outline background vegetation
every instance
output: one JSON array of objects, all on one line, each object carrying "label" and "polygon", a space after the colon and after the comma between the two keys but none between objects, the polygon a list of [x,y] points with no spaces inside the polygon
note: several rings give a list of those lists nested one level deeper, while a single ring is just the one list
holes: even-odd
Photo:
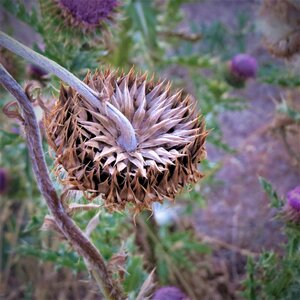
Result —
[{"label": "background vegetation", "polygon": [[[210,132],[207,143],[208,158],[201,166],[206,178],[194,187],[187,187],[185,193],[181,194],[174,205],[167,203],[156,209],[154,215],[144,214],[138,216],[135,224],[130,212],[109,214],[103,209],[75,214],[74,219],[83,230],[93,218],[100,222],[90,236],[107,261],[118,253],[126,253],[126,260],[119,266],[125,290],[133,300],[143,282],[154,267],[157,286],[172,285],[179,287],[192,299],[300,299],[299,226],[285,221],[281,216],[287,191],[300,184],[299,145],[299,73],[292,65],[273,58],[263,49],[254,18],[260,3],[250,1],[240,4],[231,0],[226,4],[215,1],[169,0],[159,1],[123,0],[114,24],[104,38],[100,32],[93,36],[75,33],[60,25],[61,20],[47,11],[48,1],[12,1],[0,0],[1,28],[65,67],[82,79],[88,69],[105,68],[109,66],[127,71],[134,65],[137,70],[172,80],[175,87],[182,88],[195,96]],[[0,260],[1,276],[0,295],[6,299],[101,299],[86,270],[83,261],[56,234],[41,229],[48,211],[36,187],[22,130],[19,123],[0,114],[1,167],[8,173],[8,188],[1,196],[0,225]],[[257,77],[246,82],[243,87],[236,88],[230,84],[226,75],[229,60],[238,53],[249,53],[257,59],[259,66]],[[43,82],[42,97],[52,103],[59,92],[59,80],[49,75]],[[16,78],[22,84],[33,78],[25,62],[10,54]],[[0,107],[12,97],[0,89]],[[45,139],[44,148],[50,170],[53,162]],[[88,203],[81,195],[75,194],[73,203]],[[292,125],[281,125],[282,118],[293,119]],[[37,115],[41,118],[41,110],[36,106]],[[57,189],[62,189],[52,176]],[[268,202],[263,189],[272,201]]]}]

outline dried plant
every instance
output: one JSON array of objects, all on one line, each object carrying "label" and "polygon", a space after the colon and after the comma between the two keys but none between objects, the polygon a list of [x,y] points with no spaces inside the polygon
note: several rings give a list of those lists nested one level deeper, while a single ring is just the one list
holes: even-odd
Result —
[{"label": "dried plant", "polygon": [[164,198],[173,200],[175,196],[186,184],[197,181],[202,176],[198,169],[198,163],[205,155],[204,143],[206,135],[203,122],[197,113],[195,100],[189,95],[185,95],[180,91],[172,92],[170,83],[147,80],[146,75],[138,75],[132,70],[127,74],[108,70],[104,72],[97,71],[86,76],[85,81],[92,89],[101,93],[100,100],[109,102],[117,108],[131,123],[135,131],[138,144],[134,151],[126,151],[118,142],[119,133],[113,122],[96,108],[86,103],[74,89],[62,87],[60,93],[60,97],[51,111],[45,115],[45,125],[49,143],[56,153],[58,170],[65,169],[62,182],[86,193],[90,199],[102,194],[106,207],[110,210],[123,210],[127,203],[133,203],[134,211],[138,212],[144,209],[151,209],[152,202],[157,201],[162,202]]},{"label": "dried plant", "polygon": [[[133,202],[135,213],[150,206],[153,201],[162,201],[164,197],[171,199],[188,183],[196,181],[202,176],[198,169],[198,163],[205,154],[204,142],[207,133],[204,128],[204,123],[196,112],[196,101],[189,95],[185,95],[181,92],[172,93],[170,83],[147,80],[146,75],[135,75],[132,69],[127,75],[108,70],[102,73],[98,71],[94,74],[88,74],[84,83],[61,66],[26,47],[0,31],[0,45],[21,56],[32,63],[36,63],[47,72],[53,73],[70,85],[69,89],[62,87],[59,99],[51,111],[46,111],[45,123],[48,138],[57,155],[57,164],[62,164],[67,172],[66,182],[75,188],[95,195],[104,194],[106,206],[111,210],[124,208],[127,202]],[[113,268],[107,264],[88,236],[98,223],[98,216],[91,220],[84,235],[67,213],[68,209],[63,206],[62,198],[58,196],[51,182],[41,147],[41,139],[28,88],[24,91],[0,64],[0,83],[16,98],[22,113],[17,110],[13,112],[18,115],[24,126],[28,147],[39,188],[46,201],[52,215],[43,226],[54,229],[82,256],[88,268],[94,277],[106,299],[125,299],[120,282],[114,276]],[[124,272],[123,266],[126,256],[122,253],[117,258],[118,271]]]},{"label": "dried plant", "polygon": [[289,58],[300,52],[300,6],[298,0],[264,0],[260,13],[261,19],[260,26],[265,37],[265,44],[270,53],[276,56],[281,57]]}]

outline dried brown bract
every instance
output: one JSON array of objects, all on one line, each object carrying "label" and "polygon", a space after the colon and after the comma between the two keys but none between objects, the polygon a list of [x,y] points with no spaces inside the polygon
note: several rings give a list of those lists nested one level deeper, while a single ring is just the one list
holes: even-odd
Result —
[{"label": "dried brown bract", "polygon": [[132,203],[135,212],[145,209],[151,209],[152,202],[161,201],[165,198],[173,200],[176,194],[182,190],[185,185],[199,180],[202,176],[198,169],[198,164],[206,154],[204,146],[206,134],[204,123],[197,111],[194,98],[179,91],[175,93],[171,91],[171,84],[166,82],[156,82],[152,79],[147,81],[147,75],[136,75],[133,70],[126,74],[108,70],[104,72],[97,71],[93,74],[88,74],[85,79],[86,83],[95,90],[100,92],[104,101],[109,101],[130,121],[135,131],[138,144],[136,149],[131,152],[127,152],[118,144],[117,140],[119,133],[114,123],[109,119],[105,113],[88,105],[76,91],[71,88],[62,87],[59,99],[51,111],[45,117],[45,124],[49,143],[56,153],[56,164],[59,170],[64,169],[63,183],[82,191],[92,199],[101,194],[107,208],[111,211],[124,209],[127,203]]}]

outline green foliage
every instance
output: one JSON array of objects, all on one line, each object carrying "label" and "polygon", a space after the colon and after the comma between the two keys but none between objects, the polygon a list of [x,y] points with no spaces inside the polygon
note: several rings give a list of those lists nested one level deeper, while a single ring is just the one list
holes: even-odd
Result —
[{"label": "green foliage", "polygon": [[21,21],[22,21],[30,26],[35,30],[40,33],[42,32],[42,28],[40,25],[40,20],[39,20],[37,11],[33,7],[29,12],[28,10],[24,4],[19,0],[20,1],[0,0],[0,5],[4,7],[8,12],[15,16]]},{"label": "green foliage", "polygon": [[279,104],[278,104],[276,108],[278,112],[284,114],[288,117],[295,121],[296,122],[300,122],[300,111],[295,111],[297,110],[293,109],[289,106],[288,105],[286,101],[283,101]]},{"label": "green foliage", "polygon": [[[279,299],[286,300],[290,300],[299,299],[300,295],[299,282],[300,284],[300,227],[299,225],[287,222],[284,226],[285,232],[288,242],[283,248],[283,254],[280,254],[269,251],[263,252],[259,257],[257,261],[251,258],[248,259],[247,270],[247,278],[244,282],[245,289],[244,296],[246,299],[253,300],[259,299],[268,300],[275,300]],[[278,217],[280,218],[282,215],[283,200],[279,197],[277,193],[273,188],[271,184],[261,177],[260,182],[264,190],[269,196],[272,206],[278,209]]]},{"label": "green foliage", "polygon": [[2,150],[5,146],[12,145],[10,146],[17,145],[18,145],[22,139],[19,135],[12,132],[8,132],[3,130],[0,130],[0,146]]},{"label": "green foliage", "polygon": [[[129,294],[129,298],[131,299],[135,299],[140,288],[147,276],[147,274],[144,269],[143,266],[144,263],[143,258],[141,255],[135,254],[137,255],[130,255],[130,256],[127,261],[126,268],[127,273],[123,284],[125,291]],[[136,253],[137,249],[135,243],[135,237],[132,235],[127,239],[126,244],[126,249],[127,249],[129,253]]]},{"label": "green foliage", "polygon": [[[22,1],[0,0],[1,7],[31,27],[33,32],[39,34],[44,46],[34,45],[35,50],[59,63],[81,78],[85,75],[88,69],[104,68],[108,65],[127,71],[134,65],[137,70],[152,72],[163,78],[172,79],[176,88],[191,92],[198,101],[209,132],[208,142],[221,150],[231,153],[235,151],[223,140],[222,129],[219,123],[219,115],[226,111],[238,111],[247,107],[245,100],[233,96],[234,88],[225,82],[223,69],[227,59],[237,52],[245,51],[245,37],[253,30],[246,15],[237,15],[237,31],[220,22],[207,25],[193,23],[188,29],[192,33],[201,35],[203,40],[192,42],[172,33],[176,31],[184,16],[182,6],[189,0],[164,0],[161,7],[156,7],[155,1],[133,0],[125,0],[120,10],[120,17],[116,20],[117,26],[110,28],[106,43],[99,42],[100,33],[86,34],[66,26],[60,15],[51,14],[51,0],[39,0],[40,5],[28,11]],[[50,264],[56,269],[65,269],[74,273],[85,272],[84,279],[88,277],[83,262],[64,241],[58,241],[56,234],[40,231],[47,209],[36,187],[24,138],[21,134],[11,133],[12,124],[4,120],[0,133],[0,146],[3,151],[3,166],[10,170],[12,181],[10,191],[1,201],[1,205],[7,208],[8,214],[0,217],[8,221],[3,228],[5,233],[1,246],[2,260],[10,264],[18,284],[22,285],[18,276],[26,258],[30,257],[37,264],[41,262]],[[138,291],[150,270],[145,268],[145,258],[136,244],[136,228],[129,212],[109,214],[102,208],[99,217],[100,225],[92,232],[91,239],[107,261],[119,252],[122,244],[128,255],[125,268],[127,272],[123,284],[124,288],[130,299],[136,299]],[[168,284],[174,275],[182,270],[195,271],[191,256],[196,255],[207,255],[211,252],[208,247],[198,241],[192,233],[164,226],[157,228],[146,219],[147,228],[145,235],[150,237],[155,255],[159,285]],[[185,204],[183,215],[192,214],[197,207],[204,207],[205,201],[198,184],[195,189],[188,187],[188,191],[181,198],[181,204]],[[256,291],[260,283],[256,282],[255,275],[257,268],[254,262],[249,262],[248,267],[250,276],[247,285],[250,299],[254,300]],[[52,99],[57,95],[60,82],[57,78],[51,77],[43,89],[43,97]],[[213,176],[221,165],[204,161],[201,166],[206,174],[205,184],[215,183]],[[97,212],[79,212],[73,218],[83,231]],[[280,200],[269,184],[261,178],[262,185],[272,197],[273,205],[280,208]],[[29,282],[24,293],[24,299],[31,299],[34,292],[34,282]],[[77,195],[71,195],[73,203],[88,204],[87,200]],[[45,156],[50,168],[52,168],[53,160],[45,142]],[[275,271],[270,269],[266,259],[262,259],[262,263],[270,279]],[[293,282],[293,273],[282,289]],[[279,258],[274,256],[273,261],[277,263]],[[29,78],[23,75],[22,82]],[[10,99],[6,96],[2,104]],[[59,184],[55,183],[56,187],[60,188]]]},{"label": "green foliage", "polygon": [[157,240],[155,240],[155,250],[158,270],[157,270],[160,281],[163,284],[167,284],[171,277],[174,273],[178,275],[182,269],[186,269],[191,271],[191,272],[195,271],[193,263],[189,258],[193,255],[202,254],[207,254],[211,251],[209,247],[201,243],[193,236],[192,232],[188,231],[177,231],[173,232],[167,227],[161,227],[158,234]]},{"label": "green foliage", "polygon": [[51,262],[55,264],[55,268],[58,269],[65,267],[65,268],[69,268],[74,272],[79,272],[85,270],[85,265],[81,257],[78,256],[72,249],[68,249],[64,244],[60,244],[59,248],[57,250],[49,249],[41,249],[35,245],[28,244],[24,242],[21,246],[16,249],[16,253],[21,256],[31,256],[36,258],[43,262]]},{"label": "green foliage", "polygon": [[248,15],[243,12],[238,12],[234,27],[230,27],[220,21],[215,21],[210,23],[209,25],[205,24],[197,24],[193,23],[194,30],[200,31],[203,36],[203,42],[199,46],[201,52],[207,53],[220,56],[224,59],[230,59],[234,54],[239,53],[246,52],[246,37],[254,31],[254,27]]},{"label": "green foliage", "polygon": [[248,277],[245,283],[246,287],[246,291],[244,295],[247,299],[253,300],[257,299],[276,300],[274,299],[291,300],[298,299],[300,295],[299,284],[300,269],[299,265],[300,261],[299,256],[299,233],[297,237],[289,236],[289,240],[285,250],[285,254],[282,257],[272,252],[266,252],[260,255],[259,261],[255,262],[248,260]]},{"label": "green foliage", "polygon": [[271,202],[271,206],[275,208],[279,208],[283,207],[284,203],[283,199],[280,198],[277,193],[272,186],[271,183],[266,180],[262,177],[259,177],[259,180],[260,184],[265,192],[268,196]]},{"label": "green foliage", "polygon": [[245,298],[251,300],[257,300],[256,293],[257,295],[257,283],[255,280],[255,262],[253,258],[251,257],[249,257],[247,261],[246,272],[247,270],[247,277],[244,281],[243,283],[246,290],[244,293]]},{"label": "green foliage", "polygon": [[273,62],[271,63],[266,63],[261,65],[259,74],[259,78],[262,82],[278,86],[289,88],[299,87],[300,85],[300,81],[299,74],[289,66],[285,66],[276,64]]}]

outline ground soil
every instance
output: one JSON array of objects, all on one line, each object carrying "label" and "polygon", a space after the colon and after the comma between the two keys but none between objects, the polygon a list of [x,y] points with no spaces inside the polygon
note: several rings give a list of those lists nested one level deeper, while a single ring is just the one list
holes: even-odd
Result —
[{"label": "ground soil", "polygon": [[[242,249],[247,249],[253,252],[257,253],[264,249],[279,251],[284,238],[280,221],[274,219],[274,210],[269,207],[269,202],[258,181],[258,176],[262,176],[272,183],[281,196],[285,196],[289,190],[300,184],[300,168],[293,157],[289,154],[278,129],[272,128],[275,112],[275,106],[274,99],[280,100],[282,96],[287,95],[285,90],[272,87],[253,79],[239,94],[245,98],[250,107],[241,112],[228,112],[221,114],[220,121],[224,135],[224,140],[238,151],[238,153],[225,155],[208,144],[208,159],[212,161],[223,161],[223,166],[216,176],[223,183],[212,187],[202,187],[207,199],[207,207],[196,214],[197,229],[200,233]],[[208,0],[192,3],[186,7],[188,18],[209,23],[218,20],[223,22],[229,26],[235,26],[233,21],[239,12],[248,13],[254,19],[258,11],[259,1],[230,1]],[[244,273],[245,257],[225,247],[216,252],[217,256],[227,260],[231,274],[237,281],[241,279]],[[261,62],[272,59],[263,47],[258,33],[249,37],[246,49]],[[290,140],[290,146],[294,152],[300,153],[300,129],[298,125],[297,132]],[[295,104],[300,102],[298,91],[294,91],[291,101]],[[275,59],[273,63],[282,63]]]}]

